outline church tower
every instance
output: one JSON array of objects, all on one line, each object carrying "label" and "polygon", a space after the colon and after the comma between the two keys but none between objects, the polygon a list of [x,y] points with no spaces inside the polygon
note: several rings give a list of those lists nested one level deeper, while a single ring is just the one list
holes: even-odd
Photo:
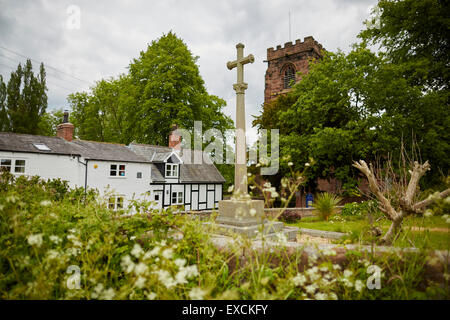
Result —
[{"label": "church tower", "polygon": [[292,81],[297,82],[301,80],[301,76],[297,72],[306,73],[309,71],[308,64],[310,60],[320,60],[323,56],[323,48],[321,44],[314,40],[312,36],[304,37],[304,41],[296,40],[294,45],[292,42],[286,42],[283,48],[279,45],[275,48],[267,48],[267,70],[265,76],[265,95],[264,102],[266,103],[280,95],[289,92],[292,86]]}]

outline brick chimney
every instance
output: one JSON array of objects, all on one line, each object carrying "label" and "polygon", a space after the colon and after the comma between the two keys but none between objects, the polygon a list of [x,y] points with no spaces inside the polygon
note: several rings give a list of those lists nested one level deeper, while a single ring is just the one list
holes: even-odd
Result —
[{"label": "brick chimney", "polygon": [[177,150],[181,150],[181,136],[174,133],[178,128],[179,127],[175,124],[173,124],[171,128],[171,131],[169,135],[169,147]]},{"label": "brick chimney", "polygon": [[63,122],[57,126],[57,137],[63,138],[64,139],[68,141],[72,141],[73,139],[74,125],[68,122],[69,112],[65,109],[64,114]]}]

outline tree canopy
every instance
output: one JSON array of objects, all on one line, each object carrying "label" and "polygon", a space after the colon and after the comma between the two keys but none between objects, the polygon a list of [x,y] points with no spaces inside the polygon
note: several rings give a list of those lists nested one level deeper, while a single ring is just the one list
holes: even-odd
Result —
[{"label": "tree canopy", "polygon": [[3,82],[3,78],[0,74],[0,131],[9,131],[17,133],[37,134],[41,133],[39,126],[40,121],[47,107],[47,101],[46,72],[43,64],[41,63],[39,71],[37,75],[33,73],[31,60],[27,60],[24,66],[19,64],[16,71],[11,72],[10,78],[7,85]]},{"label": "tree canopy", "polygon": [[76,134],[79,138],[91,140],[126,143],[133,141],[151,144],[168,145],[168,137],[172,124],[176,124],[181,128],[192,129],[195,121],[202,121],[203,130],[214,128],[222,132],[232,127],[232,120],[223,114],[222,110],[225,105],[225,101],[207,92],[197,64],[197,57],[193,56],[184,42],[173,33],[169,33],[150,43],[146,50],[141,52],[139,57],[132,60],[129,66],[129,72],[114,79],[100,81],[92,88],[91,92],[76,93],[69,96],[69,102],[72,108],[71,120],[76,128]]},{"label": "tree canopy", "polygon": [[[296,169],[302,170],[312,156],[316,163],[308,172],[310,183],[319,177],[334,177],[344,182],[344,189],[350,190],[356,183],[357,172],[351,167],[352,161],[362,159],[373,161],[378,158],[398,160],[402,145],[408,152],[416,152],[417,157],[430,162],[432,171],[427,177],[427,183],[436,183],[441,175],[448,175],[450,160],[450,120],[448,98],[448,40],[442,31],[448,30],[448,5],[438,1],[387,1],[381,0],[373,21],[366,21],[366,29],[359,34],[363,42],[354,45],[352,50],[347,54],[339,51],[335,53],[328,52],[320,62],[310,64],[310,71],[299,83],[295,84],[289,94],[263,106],[263,112],[254,122],[259,128],[279,128],[281,135],[281,156],[291,155]],[[381,44],[381,50],[375,53],[368,48],[369,44]]]}]

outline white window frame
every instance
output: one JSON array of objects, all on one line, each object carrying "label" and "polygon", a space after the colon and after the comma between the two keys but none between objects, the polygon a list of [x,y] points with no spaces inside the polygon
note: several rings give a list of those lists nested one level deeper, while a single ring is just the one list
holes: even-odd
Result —
[{"label": "white window frame", "polygon": [[[172,191],[171,198],[171,204],[174,205],[180,205],[184,204],[184,195],[182,191]],[[174,199],[176,200],[174,203]]]},{"label": "white window frame", "polygon": [[[121,178],[125,178],[126,176],[126,164],[120,163],[111,163],[110,166],[109,173],[109,177]],[[123,171],[123,175],[121,175],[119,174]],[[120,169],[121,167],[122,166],[123,166],[123,170]],[[113,176],[112,172],[116,172],[115,173]],[[113,166],[115,166],[115,169],[113,169]]]},{"label": "white window frame", "polygon": [[165,174],[166,178],[178,178],[178,166],[180,165],[173,163],[166,163],[165,168]]},{"label": "white window frame", "polygon": [[[0,161],[0,172],[2,172],[6,171],[11,173],[13,165],[13,159],[9,158],[1,158]],[[5,161],[10,161],[8,162],[11,164],[7,165],[3,163]],[[5,168],[10,168],[7,170],[5,170]]]},{"label": "white window frame", "polygon": [[[15,159],[14,164],[14,173],[17,174],[25,174],[26,170],[26,160],[24,159]],[[18,165],[17,162],[19,161],[23,161],[23,165]],[[23,168],[23,171],[17,171],[17,168]],[[12,171],[12,167],[11,165],[11,169]]]},{"label": "white window frame", "polygon": [[[125,197],[122,195],[113,195],[108,198],[108,208],[111,210],[117,211],[118,210],[123,210],[124,208],[124,203]],[[121,201],[118,200],[121,199]]]}]

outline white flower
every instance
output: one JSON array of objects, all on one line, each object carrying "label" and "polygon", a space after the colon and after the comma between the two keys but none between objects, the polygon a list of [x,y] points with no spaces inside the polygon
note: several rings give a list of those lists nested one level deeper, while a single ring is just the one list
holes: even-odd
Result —
[{"label": "white flower", "polygon": [[145,260],[151,258],[149,257],[157,256],[159,254],[160,248],[159,246],[155,246],[151,251],[148,251],[144,254],[143,259]]},{"label": "white flower", "polygon": [[306,286],[305,289],[307,293],[314,294],[317,288],[318,287],[314,284],[313,284]]},{"label": "white flower", "polygon": [[315,299],[318,300],[327,300],[327,295],[323,293],[318,292],[318,293],[315,294]]},{"label": "white flower", "polygon": [[326,266],[324,266],[319,269],[319,270],[323,272],[327,272],[328,271],[328,267]]},{"label": "white flower", "polygon": [[192,278],[198,276],[199,274],[198,270],[196,265],[192,265],[184,268],[184,269],[186,272],[186,277],[188,278]]},{"label": "white flower", "polygon": [[355,283],[355,289],[359,292],[361,292],[362,291],[364,287],[364,283],[360,280],[356,280]]},{"label": "white flower", "polygon": [[51,259],[55,259],[59,257],[59,255],[58,251],[54,250],[49,250],[47,253],[48,259],[53,260]]},{"label": "white flower", "polygon": [[49,200],[44,200],[40,202],[40,205],[46,207],[51,205],[51,201]]},{"label": "white flower", "polygon": [[305,276],[299,273],[292,279],[292,280],[295,286],[303,286],[306,282],[307,280]]},{"label": "white flower", "polygon": [[293,162],[288,162],[288,166],[293,166]]},{"label": "white flower", "polygon": [[134,284],[137,288],[141,289],[145,286],[146,280],[146,278],[139,276],[137,280],[136,280]]},{"label": "white flower", "polygon": [[127,273],[129,273],[133,271],[135,265],[133,261],[132,261],[130,256],[129,255],[125,255],[127,256],[122,257],[121,262],[121,266],[123,270]]},{"label": "white flower", "polygon": [[137,258],[139,258],[144,252],[141,247],[138,243],[136,243],[133,248],[131,252],[131,254]]},{"label": "white flower", "polygon": [[269,182],[265,182],[263,185],[264,188],[270,188],[271,187],[271,183]]},{"label": "white flower", "polygon": [[164,250],[163,249],[162,256],[163,257],[167,259],[171,259],[173,255],[173,250],[170,248],[168,248]]},{"label": "white flower", "polygon": [[59,237],[55,235],[51,235],[49,238],[53,243],[58,244],[62,242],[62,239]]},{"label": "white flower", "polygon": [[174,261],[175,265],[177,265],[179,268],[184,267],[185,263],[186,265],[186,260],[184,259],[179,258]]},{"label": "white flower", "polygon": [[427,209],[424,214],[425,217],[429,217],[433,215],[433,212],[429,209]]},{"label": "white flower", "polygon": [[249,214],[250,212],[250,214],[252,217],[256,215],[256,210],[253,208],[251,208]]},{"label": "white flower", "polygon": [[341,280],[345,286],[350,287],[354,286],[352,285],[354,284],[350,281],[349,280],[348,278],[341,278]]},{"label": "white flower", "polygon": [[135,274],[138,275],[145,274],[148,270],[148,266],[145,264],[141,262],[137,264],[134,269]]},{"label": "white flower", "polygon": [[31,245],[37,245],[35,246],[40,247],[42,245],[43,239],[42,234],[36,234],[34,235],[29,235],[27,238],[28,243]]},{"label": "white flower", "polygon": [[156,293],[152,292],[151,292],[147,294],[146,295],[147,299],[150,300],[154,300],[156,297],[157,296]]},{"label": "white flower", "polygon": [[344,277],[347,278],[351,277],[353,275],[353,271],[347,269],[345,270],[344,271]]},{"label": "white flower", "polygon": [[306,162],[305,165],[305,167],[309,167],[310,165],[310,163]]},{"label": "white flower", "polygon": [[336,251],[331,249],[329,250],[330,249],[325,249],[323,252],[324,255],[330,256],[334,256],[336,255]]},{"label": "white flower", "polygon": [[159,270],[155,272],[158,276],[158,280],[168,288],[170,289],[172,287],[176,285],[176,281],[175,281],[167,270]]},{"label": "white flower", "polygon": [[103,292],[101,296],[101,299],[108,300],[112,300],[114,298],[115,294],[115,292],[113,288],[110,288],[104,291]]},{"label": "white flower", "polygon": [[336,294],[334,293],[329,293],[329,299],[332,300],[338,300],[338,298]]},{"label": "white flower", "polygon": [[341,270],[341,269],[340,265],[336,264],[334,264],[333,267],[334,270]]},{"label": "white flower", "polygon": [[228,189],[229,194],[230,193],[233,192],[234,186],[235,185],[231,185]]},{"label": "white flower", "polygon": [[197,287],[195,288],[194,288],[190,291],[189,296],[192,300],[203,300],[205,295],[206,295],[207,291]]}]

